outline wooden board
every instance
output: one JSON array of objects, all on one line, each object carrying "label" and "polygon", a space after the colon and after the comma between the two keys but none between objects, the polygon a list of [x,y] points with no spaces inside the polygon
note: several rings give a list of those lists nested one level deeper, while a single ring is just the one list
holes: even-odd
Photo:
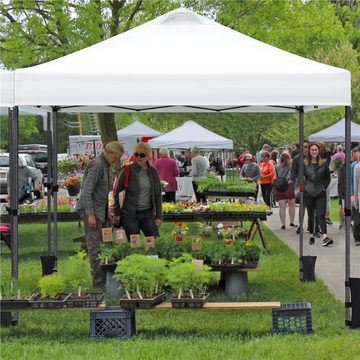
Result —
[{"label": "wooden board", "polygon": [[[202,309],[212,309],[216,310],[227,309],[265,309],[280,308],[282,303],[278,302],[222,302],[224,303],[217,302],[212,303],[206,303]],[[171,303],[163,303],[153,308],[155,309],[173,309]]]}]

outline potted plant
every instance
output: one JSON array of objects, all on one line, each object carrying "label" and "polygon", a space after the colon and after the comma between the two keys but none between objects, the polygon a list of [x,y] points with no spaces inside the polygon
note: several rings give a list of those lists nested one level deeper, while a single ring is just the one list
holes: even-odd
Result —
[{"label": "potted plant", "polygon": [[57,272],[65,277],[66,285],[66,290],[70,292],[70,297],[67,298],[66,302],[66,307],[94,307],[98,306],[104,295],[103,293],[93,292],[89,292],[91,285],[90,264],[87,258],[87,254],[83,251],[79,251],[78,253],[72,256],[68,257],[67,261],[63,262]]},{"label": "potted plant", "polygon": [[79,166],[79,161],[76,159],[63,159],[65,160],[60,160],[58,163],[58,169],[59,175],[66,175],[70,173],[74,173],[78,170]]},{"label": "potted plant", "polygon": [[80,178],[77,176],[73,176],[65,178],[64,183],[67,189],[68,190],[69,196],[77,196],[80,191],[81,178]]},{"label": "potted plant", "polygon": [[34,298],[34,294],[27,289],[22,288],[22,292],[18,286],[13,280],[8,283],[4,283],[1,285],[0,300],[0,305],[1,311],[21,309],[25,309],[29,308],[29,301]]},{"label": "potted plant", "polygon": [[186,223],[176,222],[175,221],[173,229],[171,233],[174,240],[179,241],[183,241],[184,237],[189,235],[189,229]]},{"label": "potted plant", "polygon": [[29,302],[32,308],[61,308],[65,306],[65,301],[70,295],[70,293],[65,293],[67,287],[66,280],[65,276],[56,273],[42,277],[39,282],[40,291],[41,295],[37,294],[35,298]]},{"label": "potted plant", "polygon": [[166,282],[173,292],[173,296],[171,299],[172,306],[178,308],[202,308],[208,297],[207,291],[207,287],[212,283],[219,281],[219,274],[211,271],[210,267],[203,265],[202,268],[197,267],[192,261],[192,256],[189,254],[183,254],[181,257],[173,259],[169,266],[169,269],[166,275]]},{"label": "potted plant", "polygon": [[167,260],[138,254],[133,254],[117,262],[117,266],[114,277],[123,283],[125,288],[125,296],[120,301],[120,306],[127,308],[149,308],[154,306],[165,300],[165,295],[162,291],[165,275],[167,263]]},{"label": "potted plant", "polygon": [[248,240],[244,242],[244,254],[243,256],[244,266],[248,268],[254,268],[258,267],[258,262],[260,258],[261,250],[261,248],[252,241]]}]

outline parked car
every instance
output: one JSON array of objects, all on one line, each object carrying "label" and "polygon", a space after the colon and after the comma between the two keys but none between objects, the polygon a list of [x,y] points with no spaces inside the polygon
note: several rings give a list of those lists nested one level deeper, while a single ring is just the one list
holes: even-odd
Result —
[{"label": "parked car", "polygon": [[[9,163],[10,165],[9,158],[9,153],[0,153],[0,199],[5,201],[7,194],[8,181]],[[41,170],[37,168],[34,162],[29,154],[19,154],[19,166],[26,166],[30,168],[36,173],[43,179],[43,176]],[[44,186],[42,180],[42,186],[40,191],[34,191],[35,198],[42,198],[44,195]],[[28,180],[32,190],[35,188],[32,180],[30,179]]]},{"label": "parked car", "polygon": [[29,154],[34,162],[37,168],[40,169],[43,174],[43,175],[47,175],[48,162],[47,155],[47,145],[39,144],[26,144],[24,145],[19,145],[18,148],[19,154]]}]

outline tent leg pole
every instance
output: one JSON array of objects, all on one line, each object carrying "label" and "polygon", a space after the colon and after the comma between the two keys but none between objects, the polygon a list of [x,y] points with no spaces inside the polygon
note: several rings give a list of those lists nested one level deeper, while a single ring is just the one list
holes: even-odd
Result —
[{"label": "tent leg pole", "polygon": [[57,165],[57,155],[58,149],[57,145],[58,135],[58,108],[54,106],[52,110],[53,130],[53,142],[52,140],[53,147],[53,151],[52,155],[53,163],[53,214],[54,232],[53,230],[54,236],[54,255],[57,259],[58,255],[58,239],[57,208],[58,188]]},{"label": "tent leg pole", "polygon": [[[303,107],[299,107],[299,141],[300,145],[299,156],[299,181],[300,201],[299,214],[303,214],[305,210],[304,205],[304,145],[304,111]],[[303,266],[302,262],[303,256],[303,240],[304,236],[303,223],[303,218],[305,217],[299,215],[299,226],[300,230],[299,239],[299,279],[302,280],[303,278]]]},{"label": "tent leg pole", "polygon": [[52,232],[51,209],[51,199],[53,191],[52,182],[53,178],[52,171],[53,173],[52,158],[52,124],[49,113],[47,119],[47,159],[48,157],[47,176],[47,217],[48,225],[47,223],[48,231],[48,249],[47,253],[50,257],[52,250]]},{"label": "tent leg pole", "polygon": [[18,279],[18,207],[19,191],[18,187],[19,183],[18,176],[18,107],[16,106],[9,109],[9,129],[10,137],[9,156],[10,166],[9,173],[11,181],[10,196],[10,222],[11,230],[10,228],[11,250],[11,271],[13,279]]},{"label": "tent leg pole", "polygon": [[345,175],[345,181],[346,185],[345,196],[345,207],[344,211],[345,215],[345,326],[351,326],[350,307],[350,289],[349,285],[350,271],[350,233],[351,211],[350,186],[351,180],[350,176],[351,156],[350,152],[351,144],[351,107],[346,105],[345,110]]}]

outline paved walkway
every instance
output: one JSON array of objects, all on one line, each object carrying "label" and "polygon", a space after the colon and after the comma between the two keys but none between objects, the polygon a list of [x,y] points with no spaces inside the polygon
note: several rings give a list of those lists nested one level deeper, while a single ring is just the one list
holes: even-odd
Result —
[{"label": "paved walkway", "polygon": [[[323,239],[316,238],[314,245],[308,245],[309,233],[304,233],[304,248],[303,255],[308,255],[317,256],[315,270],[316,276],[322,279],[330,291],[338,299],[344,302],[345,300],[345,232],[339,230],[339,224],[335,223],[332,225],[328,225],[328,235],[334,240],[334,244],[326,248],[321,245]],[[281,230],[281,224],[278,212],[279,208],[273,208],[273,215],[268,217],[268,219],[265,223],[273,232],[297,254],[299,254],[299,235],[295,233],[297,228],[289,227],[289,223],[288,212],[286,220],[286,230]],[[350,260],[350,277],[360,277],[360,246],[356,246],[351,233]],[[298,212],[299,208],[297,206],[296,211],[295,224],[298,224]],[[307,221],[305,217],[304,223],[306,228]]]}]

